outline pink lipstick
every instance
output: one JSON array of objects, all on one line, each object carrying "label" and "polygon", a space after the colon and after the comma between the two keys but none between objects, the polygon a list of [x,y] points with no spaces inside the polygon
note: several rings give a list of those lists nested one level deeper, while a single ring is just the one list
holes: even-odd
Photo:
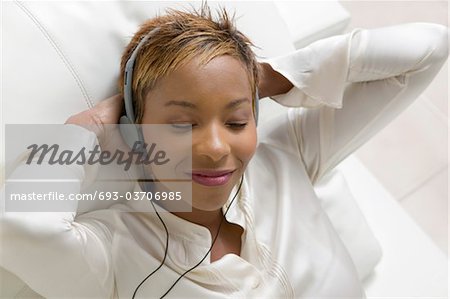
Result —
[{"label": "pink lipstick", "polygon": [[202,185],[207,186],[218,186],[226,184],[230,179],[234,171],[235,170],[225,170],[221,171],[213,170],[195,170],[191,172],[192,178],[192,180]]}]

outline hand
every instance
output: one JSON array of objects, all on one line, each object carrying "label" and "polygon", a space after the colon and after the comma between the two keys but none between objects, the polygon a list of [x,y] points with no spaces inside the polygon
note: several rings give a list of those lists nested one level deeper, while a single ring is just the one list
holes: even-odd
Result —
[{"label": "hand", "polygon": [[97,136],[100,146],[104,149],[113,144],[116,149],[119,144],[121,148],[124,144],[116,125],[118,124],[121,114],[122,116],[123,104],[124,104],[122,95],[117,94],[100,102],[92,108],[71,116],[66,120],[65,124],[73,124],[81,126],[89,130],[94,132]]},{"label": "hand", "polygon": [[[92,108],[71,116],[66,120],[65,124],[72,124],[80,126],[92,131],[96,134],[102,152],[109,152],[111,156],[118,152],[129,153],[130,149],[123,139],[119,129],[119,121],[124,109],[124,101],[122,95],[117,94],[100,102]],[[140,177],[132,162],[130,170],[124,169],[124,164],[119,164],[117,159],[106,164],[99,163],[101,166],[96,174],[96,178],[89,187],[93,190],[104,190],[105,186],[117,191],[122,190],[132,190],[135,183],[131,179]],[[79,204],[77,213],[81,213],[91,211],[93,207],[82,201]],[[102,208],[101,205],[96,205],[95,209]],[[125,195],[121,193],[121,198],[125,198]],[[100,178],[98,183],[97,178]]]},{"label": "hand", "polygon": [[259,78],[258,87],[259,95],[260,99],[281,94],[287,93],[290,89],[294,87],[292,83],[286,78],[281,74],[276,71],[267,63],[259,63],[258,68],[259,66],[259,72],[260,76]]}]

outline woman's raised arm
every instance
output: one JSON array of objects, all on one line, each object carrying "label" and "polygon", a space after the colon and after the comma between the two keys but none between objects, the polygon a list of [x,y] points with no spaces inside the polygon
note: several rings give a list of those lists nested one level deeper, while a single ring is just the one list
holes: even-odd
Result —
[{"label": "woman's raised arm", "polygon": [[[46,211],[34,211],[31,207],[25,211],[9,211],[7,201],[12,194],[24,194],[28,191],[34,191],[25,178],[29,178],[31,173],[51,174],[51,178],[59,178],[49,187],[54,191],[58,190],[67,195],[79,194],[85,185],[96,176],[97,169],[95,165],[73,163],[69,165],[51,165],[39,163],[34,158],[32,164],[21,163],[14,168],[7,180],[10,184],[1,194],[0,203],[0,266],[15,274],[37,292],[47,298],[110,298],[114,289],[113,269],[110,256],[112,235],[107,223],[88,215],[76,216],[80,209],[78,201],[65,200],[63,211],[54,212]],[[51,137],[58,141],[60,148],[76,150],[83,149],[89,150],[97,145],[97,139],[102,130],[102,125],[117,121],[121,108],[121,102],[117,96],[106,100],[90,111],[86,111],[69,118],[64,129],[64,138]],[[84,125],[98,129],[97,134],[82,127]],[[61,140],[69,141],[66,145]]]},{"label": "woman's raised arm", "polygon": [[426,23],[411,23],[369,30],[355,29],[350,33],[320,40],[307,47],[284,56],[275,58],[267,61],[274,69],[288,79],[295,86],[287,94],[271,97],[285,106],[298,107],[306,107],[314,109],[289,109],[289,120],[293,125],[301,154],[309,175],[313,183],[384,127],[419,96],[430,83],[441,68],[448,56],[448,28],[441,25]]}]

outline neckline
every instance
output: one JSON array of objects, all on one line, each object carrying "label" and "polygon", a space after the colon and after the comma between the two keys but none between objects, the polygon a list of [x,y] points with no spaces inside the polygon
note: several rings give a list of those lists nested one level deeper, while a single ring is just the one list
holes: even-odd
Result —
[{"label": "neckline", "polygon": [[[201,246],[207,248],[211,246],[212,239],[209,230],[204,226],[191,222],[173,214],[157,204],[154,204],[155,209],[157,210],[167,227],[170,234],[189,242],[195,242],[197,246]],[[243,230],[241,241],[241,252],[242,252],[244,236],[247,228],[243,207],[243,202],[247,200],[248,188],[247,182],[245,176],[239,193],[225,216],[225,220],[229,222],[240,226]],[[148,201],[144,200],[131,200],[126,202],[126,205],[134,212],[142,213],[142,216],[156,223],[161,224],[160,220]],[[234,186],[226,203],[222,208],[224,215],[238,189],[238,185]],[[133,192],[143,192],[138,182],[136,181]],[[161,229],[164,233],[164,229],[162,225],[158,225]],[[150,211],[148,212],[141,212],[143,211]]]}]

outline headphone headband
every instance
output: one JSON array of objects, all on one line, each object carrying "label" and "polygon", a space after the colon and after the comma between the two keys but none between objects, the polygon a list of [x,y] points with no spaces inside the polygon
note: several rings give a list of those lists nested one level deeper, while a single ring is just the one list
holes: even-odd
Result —
[{"label": "headphone headband", "polygon": [[124,96],[125,108],[126,114],[131,123],[135,123],[136,119],[135,118],[133,103],[132,98],[132,83],[134,67],[135,61],[139,50],[147,40],[159,31],[159,26],[148,33],[139,43],[133,51],[130,57],[127,61],[125,66],[124,81]]},{"label": "headphone headband", "polygon": [[[139,43],[133,51],[130,57],[127,61],[125,66],[124,79],[124,96],[125,108],[126,116],[128,119],[127,123],[135,124],[136,120],[134,110],[132,96],[132,87],[134,66],[136,58],[140,48],[154,35],[159,32],[160,28],[156,27],[147,34]],[[259,106],[259,97],[258,88],[256,87],[254,98],[254,116],[256,125],[258,124]]]}]

